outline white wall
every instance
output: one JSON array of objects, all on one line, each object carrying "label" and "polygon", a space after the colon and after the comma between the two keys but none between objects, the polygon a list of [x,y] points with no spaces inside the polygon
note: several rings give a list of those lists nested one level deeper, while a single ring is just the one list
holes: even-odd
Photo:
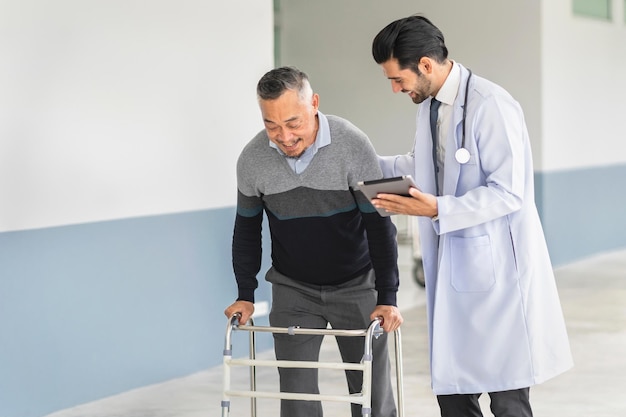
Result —
[{"label": "white wall", "polygon": [[235,205],[235,160],[241,148],[262,126],[255,95],[257,78],[273,66],[273,21],[271,0],[209,0],[118,0],[96,1],[70,0],[0,0],[0,57],[0,231],[26,229]]},{"label": "white wall", "polygon": [[414,107],[403,94],[392,95],[389,83],[371,57],[371,42],[380,29],[395,19],[417,13],[425,14],[443,31],[452,58],[473,69],[477,73],[503,85],[523,106],[532,143],[536,171],[556,171],[626,163],[626,139],[619,129],[626,107],[620,93],[626,91],[626,78],[623,74],[626,61],[626,30],[623,1],[613,1],[614,23],[573,16],[571,0],[530,1],[494,0],[455,1],[401,0],[378,1],[374,0],[316,0],[290,0],[281,2],[282,16],[282,63],[299,66],[311,76],[313,84],[321,96],[321,109],[347,117],[369,134],[377,150],[383,154],[404,152],[410,147],[414,130]]},{"label": "white wall", "polygon": [[552,0],[542,2],[542,66],[543,80],[542,91],[544,170],[551,171],[626,163],[626,136],[622,128],[626,107],[623,96],[626,91],[626,24],[624,20],[624,1],[613,1],[613,22],[599,20],[572,15],[570,0]]},{"label": "white wall", "polygon": [[537,106],[541,85],[539,0],[524,1],[504,0],[443,1],[415,0],[344,0],[340,1],[328,0],[283,0],[281,4],[282,18],[281,52],[282,64],[298,66],[310,75],[313,86],[320,94],[322,112],[337,114],[348,118],[367,133],[380,154],[405,153],[411,148],[415,129],[415,106],[405,94],[393,95],[389,81],[385,79],[380,68],[372,59],[371,46],[374,37],[384,26],[396,19],[420,12],[432,20],[444,33],[451,58],[471,68],[475,73],[499,83],[509,90],[524,107],[535,152],[535,159],[540,161],[541,121],[541,107]]},{"label": "white wall", "polygon": [[[224,345],[210,333],[212,323],[237,294],[229,255],[236,196],[235,161],[243,145],[262,127],[255,91],[257,79],[273,66],[273,5],[271,0],[0,0],[0,311],[0,416],[34,417],[127,390],[196,372],[219,363]],[[257,300],[268,300],[269,293],[261,282]]]}]

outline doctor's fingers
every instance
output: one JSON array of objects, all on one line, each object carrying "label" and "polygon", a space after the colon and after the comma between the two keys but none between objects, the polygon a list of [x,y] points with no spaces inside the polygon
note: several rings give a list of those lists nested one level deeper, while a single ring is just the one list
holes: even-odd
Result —
[{"label": "doctor's fingers", "polygon": [[422,215],[425,205],[417,199],[410,197],[401,197],[401,200],[388,203],[388,207],[384,207],[388,210],[397,213],[415,216]]},{"label": "doctor's fingers", "polygon": [[415,188],[410,188],[409,191],[410,196],[421,203],[428,206],[432,206],[432,205],[436,204],[436,197],[435,195],[423,192]]},{"label": "doctor's fingers", "polygon": [[380,193],[376,195],[376,199],[387,202],[399,202],[403,200],[404,199],[409,198],[411,197],[408,197],[396,194],[382,193]]},{"label": "doctor's fingers", "polygon": [[417,199],[422,199],[425,193],[424,193],[418,189],[413,187],[410,187],[409,190],[409,195]]},{"label": "doctor's fingers", "polygon": [[407,197],[403,196],[388,194],[380,194],[380,198],[373,199],[372,202],[373,205],[378,208],[382,208],[386,210],[394,213],[405,214],[412,214],[410,211],[415,199],[411,197]]}]

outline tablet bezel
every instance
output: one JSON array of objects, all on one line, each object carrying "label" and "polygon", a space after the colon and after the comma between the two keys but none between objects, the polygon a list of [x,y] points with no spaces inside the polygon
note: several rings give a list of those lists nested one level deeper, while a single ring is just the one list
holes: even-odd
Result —
[{"label": "tablet bezel", "polygon": [[[360,190],[370,201],[375,198],[377,194],[382,193],[394,194],[408,196],[410,187],[418,188],[414,182],[411,175],[404,175],[402,176],[366,181],[359,181],[357,184]],[[383,209],[375,208],[381,216],[389,216],[397,213],[390,213]]]}]

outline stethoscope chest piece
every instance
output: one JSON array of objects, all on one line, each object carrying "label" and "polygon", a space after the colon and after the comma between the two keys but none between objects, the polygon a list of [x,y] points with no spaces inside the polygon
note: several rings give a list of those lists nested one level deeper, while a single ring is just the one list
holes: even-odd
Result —
[{"label": "stethoscope chest piece", "polygon": [[468,162],[470,159],[470,155],[469,151],[465,148],[461,147],[463,148],[456,149],[458,150],[455,153],[455,157],[456,161],[460,164],[464,164]]}]

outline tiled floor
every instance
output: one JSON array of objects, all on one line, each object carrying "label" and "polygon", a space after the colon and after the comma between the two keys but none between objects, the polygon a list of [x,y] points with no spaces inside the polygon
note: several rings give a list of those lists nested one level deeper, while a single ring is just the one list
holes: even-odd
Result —
[{"label": "tiled floor", "polygon": [[[572,370],[544,384],[531,388],[531,395],[535,416],[600,417],[626,417],[626,314],[626,250],[600,255],[556,269],[556,274],[576,365]],[[47,417],[214,417],[221,416],[222,368],[218,367],[183,378],[134,390],[119,395],[51,414]],[[439,416],[438,408],[429,386],[424,293],[410,278],[410,258],[407,247],[403,247],[401,270],[402,282],[399,302],[405,321],[402,328],[404,379],[405,416]],[[345,382],[341,372],[321,370],[321,389],[323,393],[345,393]],[[276,369],[258,368],[259,390],[274,390],[277,385]],[[250,399],[232,398],[230,417],[251,417]],[[260,400],[257,405],[257,417],[278,417],[278,400]],[[348,405],[339,403],[324,403],[325,416],[349,417]],[[328,337],[323,346],[321,360],[337,361],[334,339]],[[233,385],[245,390],[248,372],[233,373]],[[484,410],[488,410],[488,398],[484,395],[481,399]],[[261,352],[258,357],[272,358],[271,352]],[[484,411],[485,416],[492,416],[488,411]]]}]

